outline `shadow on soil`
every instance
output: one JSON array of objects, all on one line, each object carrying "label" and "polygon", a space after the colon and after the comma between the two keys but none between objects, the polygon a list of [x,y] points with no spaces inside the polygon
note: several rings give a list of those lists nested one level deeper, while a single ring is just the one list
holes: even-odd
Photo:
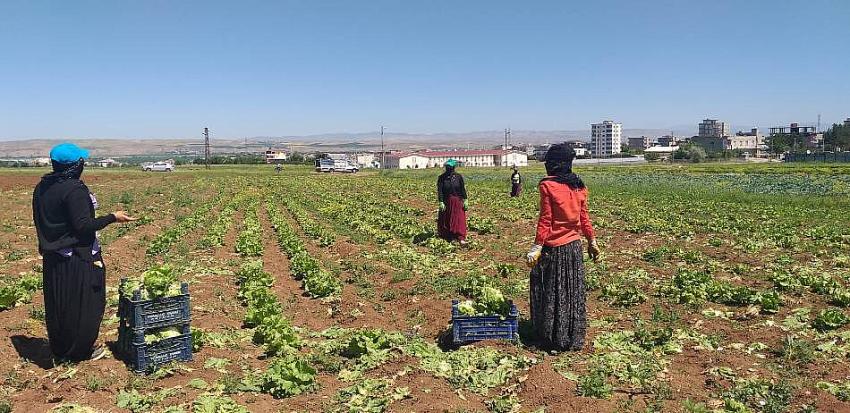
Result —
[{"label": "shadow on soil", "polygon": [[52,353],[47,339],[39,337],[31,337],[19,335],[15,335],[10,339],[15,349],[20,357],[30,361],[43,369],[50,369],[54,367],[54,363]]}]

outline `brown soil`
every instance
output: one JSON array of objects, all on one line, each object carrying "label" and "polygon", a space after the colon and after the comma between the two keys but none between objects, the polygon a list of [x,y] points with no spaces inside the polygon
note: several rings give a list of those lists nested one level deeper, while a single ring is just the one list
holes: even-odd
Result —
[{"label": "brown soil", "polygon": [[[112,359],[81,363],[71,368],[52,366],[43,323],[30,317],[30,311],[42,307],[41,293],[36,293],[31,303],[0,313],[0,377],[4,377],[0,398],[12,401],[16,412],[43,412],[63,402],[80,402],[103,411],[116,411],[115,396],[131,384],[146,392],[182,385],[182,393],[165,401],[161,406],[188,402],[201,392],[185,386],[190,379],[200,378],[212,384],[226,376],[240,376],[242,367],[261,369],[268,365],[261,348],[247,341],[232,349],[204,348],[171,377],[157,380],[141,379],[128,371],[122,362]],[[448,325],[450,298],[439,297],[418,287],[418,273],[412,279],[392,283],[393,268],[389,264],[365,258],[363,253],[373,253],[379,248],[372,244],[357,244],[340,234],[332,247],[322,248],[301,233],[309,252],[329,268],[341,268],[344,261],[373,264],[378,270],[368,277],[373,295],[362,293],[355,284],[345,282],[342,295],[335,300],[318,300],[305,295],[300,282],[291,277],[288,258],[280,251],[264,208],[259,209],[264,231],[264,267],[276,277],[273,288],[293,324],[316,332],[333,326],[381,328],[415,334],[435,342]],[[682,399],[708,402],[724,384],[705,372],[714,367],[731,367],[743,378],[753,374],[779,380],[785,372],[770,350],[780,348],[786,333],[775,327],[765,327],[765,319],[780,323],[796,306],[811,306],[814,312],[829,305],[823,297],[808,294],[804,297],[785,296],[787,301],[778,314],[745,316],[746,309],[712,304],[705,306],[737,313],[731,320],[705,318],[697,312],[680,311],[682,326],[698,326],[702,333],[721,337],[724,349],[712,352],[689,349],[672,357],[664,378],[672,389],[672,399],[664,403],[664,411],[680,411]],[[523,412],[545,407],[547,411],[623,411],[622,404],[630,400],[637,411],[646,404],[645,395],[631,395],[618,390],[609,401],[576,396],[576,383],[560,375],[551,364],[557,357],[541,355],[540,349],[497,343],[477,344],[540,358],[540,362],[514,380]],[[763,267],[768,258],[742,254],[730,246],[711,247],[704,236],[686,240],[606,229],[598,231],[606,246],[605,259],[612,273],[642,267],[655,279],[669,279],[682,263],[671,261],[655,266],[640,259],[641,252],[663,245],[678,244],[722,262],[746,263],[755,269]],[[12,276],[32,269],[38,261],[28,209],[30,192],[38,177],[27,175],[0,176],[0,188],[6,196],[0,199],[0,217],[12,227],[0,233],[0,243],[27,253],[19,260],[0,259],[0,270]],[[210,332],[242,328],[244,309],[237,300],[234,279],[231,275],[188,274],[192,282],[193,326]],[[449,383],[415,368],[395,378],[395,386],[408,387],[412,397],[394,403],[389,410],[401,412],[485,411],[485,401],[492,397],[457,391]],[[185,212],[199,205],[181,208],[170,206],[159,213],[153,223],[137,228],[105,246],[109,286],[117,286],[119,277],[140,273],[152,261],[143,254],[150,240],[173,222],[175,211]],[[533,220],[523,219],[509,223],[499,222],[498,234],[470,236],[484,245],[483,251],[460,250],[459,254],[482,268],[493,269],[493,263],[514,263],[519,271],[513,278],[522,282],[528,272],[520,259],[532,241]],[[233,397],[252,411],[322,411],[331,404],[338,389],[349,385],[330,373],[320,373],[318,391],[279,401],[263,394],[240,394]],[[221,247],[198,252],[194,247],[204,232],[203,226],[182,239],[188,254],[173,258],[236,271],[242,259],[233,251],[242,216],[238,211]],[[588,315],[591,320],[611,319],[616,328],[634,328],[634,319],[650,320],[653,309],[650,302],[622,310],[600,300],[598,291],[588,295]],[[133,187],[148,188],[169,185],[161,176],[95,174],[85,180],[107,199],[124,191],[130,180]],[[808,384],[794,395],[794,407],[807,402],[823,412],[850,412],[850,405]],[[845,362],[832,365],[819,364],[802,367],[808,380],[846,381],[850,373]],[[417,362],[402,357],[366,374],[370,377],[392,376]],[[750,344],[756,342],[766,343],[765,360],[730,347],[732,343]],[[224,373],[203,366],[212,357],[232,360]],[[107,324],[101,327],[101,341],[107,343],[116,340],[115,324]],[[761,278],[740,276],[733,281],[764,289],[768,284]],[[590,327],[583,355],[591,355],[599,329]],[[435,207],[426,201],[404,200],[430,213]],[[160,196],[136,191],[138,205]],[[528,314],[527,296],[514,298],[522,313]],[[386,291],[395,291],[396,297],[386,302],[381,297]],[[344,269],[338,275],[344,282],[354,276]],[[294,229],[301,231],[295,220],[288,220]],[[109,308],[105,317],[111,316],[116,308]],[[733,275],[722,272],[721,277],[732,279]]]}]

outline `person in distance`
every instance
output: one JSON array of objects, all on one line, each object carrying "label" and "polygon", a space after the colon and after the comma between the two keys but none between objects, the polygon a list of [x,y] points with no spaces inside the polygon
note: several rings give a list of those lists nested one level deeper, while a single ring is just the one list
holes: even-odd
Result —
[{"label": "person in distance", "polygon": [[511,175],[511,197],[517,197],[521,194],[522,188],[522,178],[518,170],[518,166],[513,166],[513,171]]}]

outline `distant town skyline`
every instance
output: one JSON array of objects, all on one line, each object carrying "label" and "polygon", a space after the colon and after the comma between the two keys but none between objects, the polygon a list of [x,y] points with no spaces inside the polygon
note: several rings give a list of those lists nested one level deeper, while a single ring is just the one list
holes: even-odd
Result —
[{"label": "distant town skyline", "polygon": [[706,118],[723,120],[735,131],[786,125],[792,122],[814,126],[820,113],[823,129],[850,116],[850,56],[845,51],[850,32],[850,2],[831,0],[673,2],[669,1],[537,2],[530,4],[505,1],[432,2],[362,1],[254,1],[237,4],[225,1],[66,2],[57,0],[0,2],[0,79],[0,139],[161,138],[196,138],[204,126],[220,138],[367,133],[385,125],[389,133],[458,133],[499,130],[588,130],[590,124],[610,119],[623,124],[624,129],[654,129],[696,132],[698,123]]}]

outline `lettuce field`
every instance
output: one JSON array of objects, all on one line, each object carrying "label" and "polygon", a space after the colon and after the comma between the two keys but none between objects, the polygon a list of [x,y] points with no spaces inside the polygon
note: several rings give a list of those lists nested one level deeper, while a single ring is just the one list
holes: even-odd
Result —
[{"label": "lettuce field", "polygon": [[522,318],[528,314],[528,272],[523,259],[534,238],[538,202],[536,183],[544,174],[540,165],[523,169],[525,187],[521,197],[509,198],[509,169],[460,168],[469,191],[469,246],[461,247],[436,238],[436,171],[364,171],[355,175],[320,174],[292,165],[276,175],[272,166],[181,170],[167,174],[88,169],[83,178],[100,202],[100,214],[122,209],[141,219],[130,224],[112,225],[101,232],[107,270],[107,308],[98,341],[114,349],[118,334],[119,279],[149,274],[189,283],[194,361],[160,366],[148,375],[137,375],[114,357],[74,364],[54,364],[46,338],[39,258],[31,211],[32,189],[45,170],[0,170],[0,412],[488,412],[850,412],[850,166],[763,165],[635,166],[585,166],[577,170],[590,189],[590,212],[603,252],[600,262],[586,262],[589,328],[586,347],[579,352],[549,353],[536,346],[526,320],[521,320],[519,341],[484,342],[458,347],[450,343],[451,302],[460,299],[469,315],[515,302]]}]

